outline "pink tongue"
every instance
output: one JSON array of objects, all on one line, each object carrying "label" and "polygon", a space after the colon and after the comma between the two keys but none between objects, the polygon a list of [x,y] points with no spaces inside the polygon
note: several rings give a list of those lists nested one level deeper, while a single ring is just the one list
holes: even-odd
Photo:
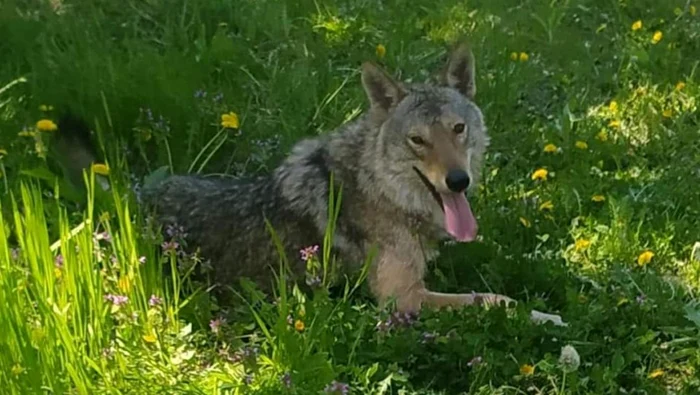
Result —
[{"label": "pink tongue", "polygon": [[474,240],[477,233],[477,223],[469,204],[464,194],[453,193],[441,194],[445,213],[445,228],[449,234],[459,241],[466,242]]}]

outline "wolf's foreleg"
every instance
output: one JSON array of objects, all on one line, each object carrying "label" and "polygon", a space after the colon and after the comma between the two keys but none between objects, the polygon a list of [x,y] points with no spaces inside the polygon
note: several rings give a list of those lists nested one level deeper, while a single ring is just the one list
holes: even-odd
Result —
[{"label": "wolf's foreleg", "polygon": [[[380,256],[370,285],[381,306],[393,298],[398,310],[404,312],[416,312],[424,307],[438,308],[448,306],[457,307],[476,304],[488,306],[494,306],[503,301],[506,305],[517,302],[508,296],[491,293],[473,293],[457,294],[433,292],[426,289],[423,278],[424,274],[424,263],[410,259],[411,254],[403,254],[398,251],[386,250]],[[530,313],[532,321],[539,323],[549,321],[559,326],[567,326],[558,315],[548,314],[534,310]]]},{"label": "wolf's foreleg", "polygon": [[[488,293],[452,294],[435,292],[426,290],[423,299],[424,305],[432,307],[438,307],[451,306],[455,307],[475,304],[489,306],[494,306],[504,302],[508,305],[512,302],[517,303],[514,299],[504,295]],[[545,313],[534,310],[531,313],[531,320],[538,323],[550,321],[558,326],[568,326],[559,315]]]}]

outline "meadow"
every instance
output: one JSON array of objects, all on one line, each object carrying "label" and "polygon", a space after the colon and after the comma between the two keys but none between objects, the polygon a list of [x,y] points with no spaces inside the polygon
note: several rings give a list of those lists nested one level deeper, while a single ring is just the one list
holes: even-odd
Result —
[{"label": "meadow", "polygon": [[[694,0],[411,0],[382,1],[268,0],[126,0],[0,1],[0,333],[0,393],[9,394],[694,394],[700,393],[700,127],[699,111],[700,3]],[[498,292],[521,301],[514,309],[470,307],[456,310],[425,311],[411,318],[379,310],[360,277],[305,293],[281,280],[274,298],[247,284],[235,303],[221,304],[192,272],[207,261],[184,252],[182,229],[160,232],[139,207],[140,188],[167,173],[256,175],[274,168],[298,139],[328,132],[367,109],[358,69],[363,60],[375,60],[401,80],[425,80],[443,63],[446,46],[463,35],[470,39],[477,62],[477,98],[492,136],[482,186],[471,201],[480,225],[479,240],[465,245],[445,244],[440,260],[430,265],[429,286],[442,292]],[[86,119],[100,159],[83,175],[55,123],[67,110]],[[569,326],[535,325],[527,317],[531,309],[560,314]],[[286,256],[322,263],[329,258],[322,252],[310,257]]]}]

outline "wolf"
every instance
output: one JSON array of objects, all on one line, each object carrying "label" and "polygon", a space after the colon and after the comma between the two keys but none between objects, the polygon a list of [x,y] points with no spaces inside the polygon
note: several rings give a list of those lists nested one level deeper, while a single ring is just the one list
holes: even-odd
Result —
[{"label": "wolf", "polygon": [[[469,243],[477,237],[478,225],[467,196],[477,189],[489,140],[483,114],[476,103],[475,60],[469,44],[464,40],[451,49],[437,83],[408,83],[398,81],[376,63],[367,61],[361,65],[361,81],[370,106],[356,120],[345,123],[332,132],[298,142],[287,157],[269,175],[245,179],[214,178],[191,175],[171,175],[143,191],[143,199],[160,224],[182,226],[188,234],[187,243],[198,248],[203,258],[211,261],[217,284],[228,285],[246,277],[265,289],[273,278],[274,262],[280,261],[266,224],[270,224],[287,256],[295,256],[306,246],[322,244],[329,221],[329,191],[343,189],[331,251],[348,270],[355,270],[371,251],[375,251],[368,277],[371,292],[382,307],[391,301],[400,312],[417,312],[422,308],[481,304],[492,305],[515,302],[505,295],[486,293],[447,294],[429,290],[425,285],[426,262],[438,252],[431,242],[449,239]],[[566,325],[559,316],[533,311],[531,318],[538,322],[550,321],[557,325]],[[305,262],[291,259],[292,273],[300,279],[305,270]]]}]

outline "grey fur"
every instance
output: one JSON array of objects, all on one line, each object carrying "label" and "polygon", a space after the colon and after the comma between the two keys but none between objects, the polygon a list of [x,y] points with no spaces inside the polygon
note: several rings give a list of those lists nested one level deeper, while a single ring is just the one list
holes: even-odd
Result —
[{"label": "grey fur", "polygon": [[[278,267],[278,258],[265,224],[267,218],[280,238],[297,278],[304,274],[305,266],[299,258],[299,250],[310,245],[321,245],[328,222],[329,177],[333,174],[336,188],[342,186],[342,201],[334,239],[334,251],[347,270],[355,270],[374,246],[379,253],[372,263],[369,281],[374,294],[381,303],[395,299],[400,311],[416,311],[423,306],[459,306],[476,303],[494,304],[514,301],[507,296],[487,293],[446,294],[429,291],[423,283],[427,256],[437,255],[424,242],[448,237],[442,201],[433,195],[451,193],[446,183],[446,175],[451,169],[468,173],[470,181],[469,190],[473,190],[479,181],[483,159],[489,140],[481,111],[473,100],[476,92],[474,58],[467,44],[460,44],[451,53],[443,73],[441,85],[398,83],[374,63],[362,65],[362,82],[370,102],[370,109],[356,120],[343,125],[331,133],[297,143],[288,157],[269,176],[250,180],[207,179],[191,176],[172,176],[145,193],[146,201],[155,206],[158,220],[163,223],[175,223],[185,227],[191,246],[200,246],[203,257],[212,261],[217,282],[231,286],[241,277],[251,278],[263,289],[269,289],[273,277],[270,269]],[[559,316],[533,311],[531,319],[565,325]]]},{"label": "grey fur", "polygon": [[314,244],[321,245],[328,221],[329,176],[333,173],[337,187],[342,186],[343,199],[334,240],[335,252],[350,269],[361,263],[372,246],[400,245],[408,242],[400,239],[406,231],[425,240],[444,238],[442,210],[412,168],[422,166],[422,160],[406,140],[409,133],[428,133],[432,127],[449,128],[453,119],[462,119],[467,128],[466,138],[457,142],[463,146],[466,169],[471,177],[471,189],[477,184],[488,139],[480,109],[465,94],[473,95],[473,56],[462,47],[458,47],[459,67],[449,67],[449,80],[455,88],[466,87],[471,90],[461,92],[447,85],[399,84],[377,66],[369,63],[363,65],[363,83],[371,103],[371,109],[356,120],[340,127],[332,133],[297,143],[288,157],[270,176],[246,180],[216,179],[182,175],[172,176],[144,192],[145,201],[156,209],[157,219],[161,224],[176,224],[184,227],[188,235],[188,245],[200,247],[203,258],[211,260],[217,281],[224,285],[231,285],[241,277],[250,278],[266,289],[272,277],[270,268],[277,268],[279,259],[265,225],[266,217],[282,241],[295,274],[303,274],[305,266],[298,258],[300,249]]}]

